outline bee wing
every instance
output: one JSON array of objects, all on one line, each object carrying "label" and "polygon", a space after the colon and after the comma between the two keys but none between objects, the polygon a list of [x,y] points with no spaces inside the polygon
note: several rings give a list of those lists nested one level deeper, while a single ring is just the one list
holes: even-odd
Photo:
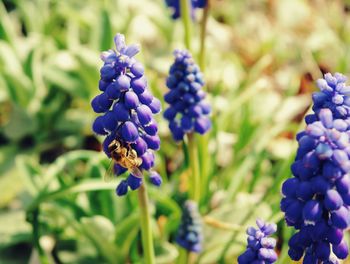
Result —
[{"label": "bee wing", "polygon": [[142,172],[137,167],[133,167],[129,169],[129,172],[135,176],[135,177],[142,178],[143,176]]},{"label": "bee wing", "polygon": [[115,161],[111,160],[109,165],[106,171],[105,172],[103,179],[106,182],[111,182],[114,178],[114,162]]}]

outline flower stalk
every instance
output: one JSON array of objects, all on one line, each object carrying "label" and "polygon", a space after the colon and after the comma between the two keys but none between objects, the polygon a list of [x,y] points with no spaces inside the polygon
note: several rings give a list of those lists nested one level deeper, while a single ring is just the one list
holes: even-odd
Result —
[{"label": "flower stalk", "polygon": [[39,208],[36,208],[32,213],[32,218],[33,236],[34,244],[38,252],[40,261],[41,264],[48,264],[50,263],[46,254],[43,248],[41,247],[40,242],[39,222]]},{"label": "flower stalk", "polygon": [[177,264],[187,264],[189,259],[189,251],[179,246],[178,248],[179,252],[179,255],[177,259]]},{"label": "flower stalk", "polygon": [[[198,58],[199,66],[204,74],[205,73],[206,65],[206,46],[207,24],[208,20],[210,11],[210,0],[207,0],[206,4],[204,7],[202,17],[200,24],[200,48]],[[199,150],[200,170],[200,174],[202,177],[202,193],[206,192],[208,183],[209,165],[208,140],[208,135],[204,135],[199,138]],[[205,86],[203,86],[203,90],[205,90]]]},{"label": "flower stalk", "polygon": [[154,264],[155,262],[154,247],[153,242],[151,222],[150,215],[148,197],[146,186],[146,184],[142,184],[139,189],[138,192],[138,196],[140,211],[140,221],[141,229],[142,243],[144,255],[145,263],[148,264]]},{"label": "flower stalk", "polygon": [[180,0],[180,7],[181,17],[184,29],[184,39],[185,45],[188,50],[191,50],[191,37],[192,33],[191,26],[190,7],[190,1],[186,0]]},{"label": "flower stalk", "polygon": [[201,184],[200,171],[198,155],[198,150],[195,136],[193,133],[188,135],[188,144],[190,160],[189,162],[190,164],[192,174],[190,187],[191,186],[190,198],[198,203],[200,202],[201,192]]},{"label": "flower stalk", "polygon": [[202,18],[200,24],[200,47],[198,59],[200,68],[204,73],[206,64],[205,65],[206,55],[206,45],[205,45],[207,26],[207,22],[209,17],[210,5],[210,0],[208,0],[203,10],[203,13]]}]

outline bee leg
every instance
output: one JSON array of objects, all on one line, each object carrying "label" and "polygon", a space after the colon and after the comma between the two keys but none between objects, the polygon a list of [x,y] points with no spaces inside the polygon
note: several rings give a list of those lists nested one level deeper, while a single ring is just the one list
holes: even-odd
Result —
[{"label": "bee leg", "polygon": [[135,159],[137,158],[137,152],[133,149],[132,148],[129,152],[129,157]]},{"label": "bee leg", "polygon": [[126,148],[122,148],[121,150],[121,154],[124,158],[125,156],[126,158],[128,151]]}]

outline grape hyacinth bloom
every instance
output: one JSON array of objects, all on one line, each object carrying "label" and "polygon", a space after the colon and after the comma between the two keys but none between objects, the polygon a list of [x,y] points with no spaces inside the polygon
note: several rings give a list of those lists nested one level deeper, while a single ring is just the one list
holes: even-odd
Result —
[{"label": "grape hyacinth bloom", "polygon": [[204,85],[203,76],[198,66],[194,61],[190,53],[185,50],[174,50],[175,61],[170,68],[168,77],[166,83],[170,91],[164,95],[164,99],[170,106],[164,111],[163,115],[169,122],[169,128],[173,136],[176,141],[181,141],[186,133],[196,132],[200,134],[206,133],[211,127],[211,122],[208,116],[211,111],[210,105],[204,102],[206,94],[202,89],[203,85]]},{"label": "grape hyacinth bloom", "polygon": [[195,8],[205,8],[207,4],[207,1],[209,0],[192,0],[192,3]]},{"label": "grape hyacinth bloom", "polygon": [[[321,95],[313,96],[315,114],[306,116],[307,128],[297,135],[298,147],[296,158],[291,167],[294,177],[287,179],[282,186],[283,199],[281,201],[281,209],[285,214],[286,223],[298,230],[291,238],[289,242],[289,255],[292,260],[298,261],[304,256],[303,263],[339,263],[338,259],[345,259],[348,255],[348,245],[343,237],[345,229],[350,226],[350,164],[349,119],[346,113],[347,107],[345,103],[349,100],[346,94],[345,77],[339,74],[331,75],[326,73],[325,80],[319,80],[318,85],[322,84],[321,93],[323,93],[323,105],[319,99]],[[340,104],[335,98],[342,98],[344,104]],[[317,108],[322,106],[327,108]]]},{"label": "grape hyacinth bloom", "polygon": [[[103,150],[110,159],[111,155],[107,146],[116,139],[123,147],[128,149],[127,156],[133,151],[141,161],[138,167],[138,171],[150,171],[150,181],[158,187],[161,183],[161,178],[158,173],[151,171],[154,164],[154,151],[159,149],[160,143],[160,139],[157,134],[158,126],[153,116],[161,111],[161,104],[159,100],[153,96],[147,85],[147,81],[144,75],[144,66],[133,57],[140,51],[139,45],[126,45],[124,36],[121,34],[117,34],[114,39],[116,50],[109,50],[102,53],[101,58],[104,63],[100,71],[101,78],[99,82],[99,88],[101,93],[94,98],[91,103],[93,110],[101,115],[96,118],[93,124],[92,129],[96,134],[105,136],[103,144]],[[138,189],[142,183],[143,179],[137,175],[130,173],[127,179],[121,181],[116,190],[117,195],[121,196],[126,194],[129,188],[132,190]],[[129,169],[123,166],[123,164],[116,162],[114,169],[116,175],[121,175]]]},{"label": "grape hyacinth bloom", "polygon": [[276,241],[274,238],[268,237],[272,234],[276,232],[277,228],[275,224],[266,223],[258,218],[256,221],[258,228],[250,227],[247,230],[248,237],[247,240],[247,248],[245,252],[241,254],[238,258],[238,263],[241,264],[261,263],[270,264],[276,262],[277,258],[277,255],[274,249],[276,245]]},{"label": "grape hyacinth bloom", "polygon": [[193,201],[189,200],[185,202],[180,226],[179,227],[176,239],[177,244],[189,251],[199,253],[202,249],[202,224],[200,215],[198,209],[197,203]]},{"label": "grape hyacinth bloom", "polygon": [[314,105],[313,106],[313,111],[315,112],[316,116],[322,108],[327,108],[331,110],[335,118],[340,118],[345,119],[349,117],[350,113],[350,99],[348,96],[350,93],[350,86],[347,86],[346,83],[347,77],[339,73],[335,73],[334,76],[329,73],[324,74],[324,79],[317,80],[317,86],[319,87],[320,91],[313,94],[312,96]]},{"label": "grape hyacinth bloom", "polygon": [[[172,19],[178,19],[181,15],[181,13],[180,8],[181,10],[180,4],[180,0],[165,0],[166,5],[172,10]],[[207,4],[207,0],[189,0],[187,1],[191,1],[191,13],[193,19],[194,17],[194,10],[198,8],[205,8]]]}]

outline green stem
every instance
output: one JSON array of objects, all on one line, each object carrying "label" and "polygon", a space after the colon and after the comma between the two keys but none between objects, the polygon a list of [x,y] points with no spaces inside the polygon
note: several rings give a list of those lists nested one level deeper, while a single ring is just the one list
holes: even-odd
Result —
[{"label": "green stem", "polygon": [[32,213],[33,220],[32,218],[33,236],[34,244],[38,252],[41,264],[48,264],[50,263],[48,258],[40,244],[39,222],[39,208],[36,208]]},{"label": "green stem", "polygon": [[190,1],[188,0],[180,0],[180,11],[183,24],[185,37],[184,36],[185,45],[188,50],[191,50],[191,26],[190,7]]},{"label": "green stem", "polygon": [[198,151],[196,143],[196,138],[193,134],[189,134],[188,137],[188,143],[190,159],[190,166],[192,171],[191,180],[191,199],[197,202],[198,204],[200,201],[200,191],[201,189],[199,165],[198,155]]},{"label": "green stem", "polygon": [[209,186],[208,186],[210,178],[211,168],[210,166],[214,163],[210,160],[210,155],[208,149],[209,136],[210,135],[207,134],[203,135],[198,135],[200,136],[196,138],[199,142],[198,146],[199,152],[200,172],[201,188],[201,192],[202,196],[201,199],[205,199],[202,197],[209,194]]},{"label": "green stem", "polygon": [[141,227],[142,243],[144,255],[145,263],[148,264],[154,264],[155,262],[154,249],[153,243],[152,232],[148,202],[148,197],[145,183],[143,183],[140,187],[138,191],[138,195],[140,210],[140,221]]},{"label": "green stem", "polygon": [[187,264],[188,262],[188,254],[189,252],[185,249],[181,247],[178,247],[179,253],[179,255],[177,259],[177,264]]},{"label": "green stem", "polygon": [[200,26],[200,45],[199,58],[198,56],[199,61],[199,65],[203,73],[205,70],[205,66],[206,50],[205,43],[207,27],[207,23],[209,15],[210,5],[210,0],[207,0],[207,4],[204,9],[203,12],[203,14]]},{"label": "green stem", "polygon": [[[200,172],[202,185],[201,193],[207,193],[208,187],[209,168],[210,162],[209,158],[208,145],[209,138],[207,134],[203,135],[199,138],[199,149],[200,167],[201,171]],[[199,65],[202,72],[205,73],[206,63],[206,41],[205,43],[207,32],[207,22],[209,17],[210,5],[210,0],[207,0],[207,3],[203,11],[202,18],[200,24],[200,48],[198,58]],[[203,90],[206,88],[203,86]]]}]

